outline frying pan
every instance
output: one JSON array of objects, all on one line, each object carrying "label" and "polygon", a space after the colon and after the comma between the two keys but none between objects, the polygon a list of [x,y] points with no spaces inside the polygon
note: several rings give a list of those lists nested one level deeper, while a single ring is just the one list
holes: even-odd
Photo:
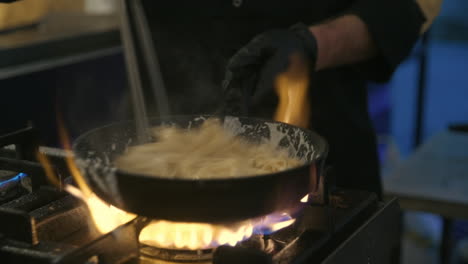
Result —
[{"label": "frying pan", "polygon": [[[126,211],[153,218],[189,222],[222,222],[237,221],[269,214],[296,206],[305,195],[317,190],[324,160],[327,153],[327,145],[324,139],[312,131],[283,123],[252,118],[227,116],[219,117],[224,127],[233,133],[252,142],[268,141],[276,146],[288,149],[291,154],[306,161],[304,165],[279,172],[268,174],[225,179],[175,179],[137,174],[117,169],[113,166],[113,161],[129,147],[135,144],[136,140],[135,124],[131,121],[112,124],[89,131],[76,139],[73,146],[76,162],[89,186],[101,199]],[[159,119],[150,119],[151,125],[174,125],[185,128],[196,127],[212,116],[173,116]]]}]

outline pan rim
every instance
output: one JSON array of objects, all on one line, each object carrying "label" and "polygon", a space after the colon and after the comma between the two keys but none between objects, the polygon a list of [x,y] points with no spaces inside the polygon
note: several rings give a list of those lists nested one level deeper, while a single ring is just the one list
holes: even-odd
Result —
[{"label": "pan rim", "polygon": [[[239,177],[230,177],[201,179],[183,178],[172,178],[161,176],[129,172],[118,168],[114,166],[100,165],[100,168],[104,170],[113,170],[117,174],[127,175],[133,177],[155,179],[162,181],[169,181],[175,183],[180,182],[197,184],[201,185],[205,183],[210,184],[223,183],[227,180],[232,181],[246,181],[253,178],[274,178],[284,174],[297,170],[299,171],[309,167],[317,161],[327,157],[329,149],[329,146],[325,139],[313,130],[307,129],[286,123],[278,121],[254,117],[225,115],[218,115],[201,114],[197,115],[173,115],[162,117],[150,117],[147,119],[151,122],[154,120],[165,120],[170,121],[171,119],[184,118],[190,118],[194,119],[199,118],[219,118],[223,120],[227,117],[237,118],[276,124],[283,124],[309,134],[316,138],[318,142],[322,144],[322,150],[319,145],[317,148],[318,152],[317,156],[301,165],[272,173],[264,174],[247,175]],[[96,131],[110,127],[130,123],[134,123],[134,119],[129,119],[111,123],[106,125],[94,128],[87,131],[76,138],[73,142],[72,146],[73,156],[76,160],[80,160],[85,161],[75,151],[80,142]]]}]

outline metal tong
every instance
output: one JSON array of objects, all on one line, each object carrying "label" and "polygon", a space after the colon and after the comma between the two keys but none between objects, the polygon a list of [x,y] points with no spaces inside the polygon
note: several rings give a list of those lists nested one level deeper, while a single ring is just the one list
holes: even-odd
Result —
[{"label": "metal tong", "polygon": [[[149,28],[148,22],[145,16],[141,0],[120,0],[121,37],[123,45],[125,59],[131,94],[131,98],[133,107],[138,143],[144,143],[150,140],[148,119],[142,84],[141,80],[142,74],[146,73],[157,105],[157,110],[160,116],[165,116],[169,115],[169,108],[167,95],[164,84],[157,56]],[[138,64],[138,53],[144,64]],[[140,65],[144,66],[141,70]]]}]

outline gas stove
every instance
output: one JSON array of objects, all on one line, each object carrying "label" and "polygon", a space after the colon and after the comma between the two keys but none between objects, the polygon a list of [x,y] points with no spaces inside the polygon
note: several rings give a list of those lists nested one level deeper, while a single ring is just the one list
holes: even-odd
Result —
[{"label": "gas stove", "polygon": [[51,169],[63,178],[65,183],[72,183],[64,159],[65,153],[59,149],[42,147],[38,147],[37,132],[32,128],[26,128],[8,135],[0,136],[0,205],[0,263],[98,263],[102,264],[123,263],[211,263],[215,264],[232,263],[397,263],[399,258],[399,207],[396,199],[382,204],[373,193],[355,190],[331,190],[322,203],[306,203],[293,224],[271,234],[255,235],[233,246],[220,246],[212,249],[190,250],[156,248],[139,242],[139,233],[151,221],[144,217],[137,217],[105,234],[97,233],[93,227],[88,209],[82,201],[64,191],[49,185],[43,167],[35,159],[36,150],[46,154],[52,165]]}]

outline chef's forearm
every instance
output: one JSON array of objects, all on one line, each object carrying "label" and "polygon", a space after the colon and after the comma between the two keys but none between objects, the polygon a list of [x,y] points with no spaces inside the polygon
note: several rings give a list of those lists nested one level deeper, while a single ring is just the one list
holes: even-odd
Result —
[{"label": "chef's forearm", "polygon": [[435,19],[438,15],[440,11],[443,0],[416,0],[417,3],[424,15],[426,19],[426,20],[421,30],[421,33],[423,33],[428,30],[428,29],[432,24]]},{"label": "chef's forearm", "polygon": [[358,0],[346,15],[318,25],[314,25],[310,28],[317,40],[318,50],[318,60],[316,66],[316,70],[328,68],[346,64],[353,64],[366,61],[372,61],[367,69],[361,68],[368,78],[378,81],[385,81],[389,79],[391,74],[398,65],[410,52],[419,35],[425,32],[432,23],[439,12],[442,0]]},{"label": "chef's forearm", "polygon": [[314,35],[317,41],[318,52],[315,70],[320,70],[337,66],[354,63],[368,59],[376,55],[377,51],[375,44],[372,39],[366,25],[356,15],[346,15],[327,22],[309,27],[310,30]]}]

